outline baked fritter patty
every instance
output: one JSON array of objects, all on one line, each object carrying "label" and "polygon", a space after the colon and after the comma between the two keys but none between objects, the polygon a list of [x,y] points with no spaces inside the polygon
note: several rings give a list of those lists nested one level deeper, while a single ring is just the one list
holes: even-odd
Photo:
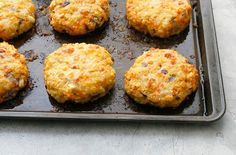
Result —
[{"label": "baked fritter patty", "polygon": [[104,48],[98,45],[81,43],[82,44],[77,43],[75,44],[65,44],[54,52],[49,55],[45,60],[44,65],[45,65],[44,72],[44,77],[46,86],[48,93],[60,103],[63,103],[67,101],[72,101],[78,103],[83,103],[95,100],[103,96],[105,96],[114,85],[115,83],[115,71],[112,67],[113,63],[112,58],[109,52]]},{"label": "baked fritter patty", "polygon": [[9,43],[4,42],[0,44],[0,103],[2,103],[15,97],[19,90],[23,89],[27,84],[29,74],[25,57],[22,54],[18,53],[17,49],[14,48],[14,46],[7,44]]},{"label": "baked fritter patty", "polygon": [[29,30],[34,25],[35,21],[35,7],[32,1],[30,0],[0,0],[0,38],[4,40],[9,40]]},{"label": "baked fritter patty", "polygon": [[165,38],[178,34],[184,30],[189,24],[192,16],[192,8],[190,4],[189,0],[127,0],[126,8],[127,10],[127,18],[129,22],[129,24],[137,30],[141,32],[147,33],[151,35],[156,37]]},{"label": "baked fritter patty", "polygon": [[175,108],[179,106],[190,94],[197,90],[199,78],[198,72],[195,66],[189,63],[187,59],[174,50],[160,49],[155,49],[153,48],[146,52],[142,55],[136,59],[134,65],[126,72],[125,77],[125,89],[128,95],[132,98],[137,102],[141,104],[149,104],[161,108]]},{"label": "baked fritter patty", "polygon": [[63,33],[67,33],[70,35],[84,35],[102,26],[108,21],[109,17],[109,0],[52,0],[52,1],[49,7],[49,19],[50,23],[54,28],[57,31]]}]

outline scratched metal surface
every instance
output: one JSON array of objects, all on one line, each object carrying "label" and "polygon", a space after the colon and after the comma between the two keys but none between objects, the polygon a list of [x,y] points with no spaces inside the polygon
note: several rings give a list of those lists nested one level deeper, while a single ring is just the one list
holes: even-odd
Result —
[{"label": "scratched metal surface", "polygon": [[[150,114],[159,115],[174,115],[203,116],[207,112],[203,101],[204,95],[200,86],[198,91],[193,95],[179,108],[174,110],[173,109],[159,110],[161,109],[146,106],[142,106],[135,103],[124,93],[123,86],[123,76],[125,71],[133,64],[134,60],[146,50],[152,47],[159,48],[169,48],[177,50],[189,59],[191,63],[195,64],[199,68],[199,64],[198,51],[196,49],[196,39],[193,32],[195,28],[195,23],[192,21],[189,27],[184,32],[177,36],[166,39],[151,38],[134,30],[128,26],[125,15],[125,1],[121,1],[111,0],[110,4],[111,8],[110,22],[101,29],[83,37],[73,37],[55,32],[49,24],[47,16],[47,8],[51,0],[37,0],[35,3],[37,7],[37,19],[36,24],[32,30],[11,41],[19,50],[22,53],[29,58],[33,53],[34,59],[29,60],[28,64],[30,71],[30,83],[27,88],[19,93],[16,98],[4,104],[0,105],[0,109],[6,109],[10,111],[20,111],[63,112],[73,111],[74,112],[97,113],[113,113],[149,115]],[[107,48],[112,55],[115,62],[114,67],[117,73],[116,84],[113,90],[108,95],[97,101],[81,106],[71,103],[66,106],[62,106],[58,104],[47,94],[43,79],[43,62],[45,57],[59,47],[64,43],[74,43],[76,42],[82,42],[98,44]]]}]

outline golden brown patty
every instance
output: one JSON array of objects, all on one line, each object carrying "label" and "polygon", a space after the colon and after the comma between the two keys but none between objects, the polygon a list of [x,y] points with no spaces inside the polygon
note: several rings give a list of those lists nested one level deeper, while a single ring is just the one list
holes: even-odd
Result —
[{"label": "golden brown patty", "polygon": [[28,80],[28,70],[25,57],[23,55],[19,54],[17,50],[11,45],[5,42],[1,43],[0,44],[0,103],[2,103],[15,97],[19,90],[23,89],[26,85]]},{"label": "golden brown patty", "polygon": [[114,86],[115,82],[115,71],[112,67],[113,63],[112,58],[108,51],[104,48],[98,45],[81,43],[81,44],[75,43],[77,44],[65,44],[54,52],[49,55],[45,60],[44,78],[48,93],[53,97],[60,103],[63,103],[67,101],[74,101],[72,102],[82,103],[97,99],[107,94],[110,89]]},{"label": "golden brown patty", "polygon": [[189,64],[188,60],[177,52],[173,50],[162,49],[151,49],[136,59],[134,65],[126,72],[125,77],[125,89],[128,95],[132,98],[139,103],[144,104],[150,104],[162,108],[172,107],[175,108],[179,106],[190,94],[197,90],[199,78],[198,72],[194,65]]},{"label": "golden brown patty", "polygon": [[27,31],[34,25],[35,21],[35,7],[31,0],[0,0],[0,38],[4,40],[8,40],[18,36],[19,35]]},{"label": "golden brown patty", "polygon": [[52,0],[52,1],[49,7],[49,17],[50,23],[54,28],[57,31],[63,33],[67,33],[71,35],[83,35],[95,30],[96,29],[101,27],[104,23],[108,21],[109,17],[109,1],[107,0]]},{"label": "golden brown patty", "polygon": [[189,0],[127,0],[127,6],[126,4],[127,14],[127,18],[129,22],[129,24],[137,30],[141,32],[147,33],[153,36],[164,38],[174,35],[178,34],[184,30],[189,24],[192,16],[192,9]]}]

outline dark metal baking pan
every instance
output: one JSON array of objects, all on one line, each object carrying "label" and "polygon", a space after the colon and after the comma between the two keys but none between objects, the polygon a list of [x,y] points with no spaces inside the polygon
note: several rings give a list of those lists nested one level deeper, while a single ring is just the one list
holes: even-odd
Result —
[{"label": "dark metal baking pan", "polygon": [[[193,18],[189,27],[182,34],[166,39],[160,39],[147,36],[134,30],[128,26],[125,15],[125,1],[111,0],[110,4],[111,8],[111,15],[109,23],[102,28],[86,36],[80,37],[73,37],[55,32],[49,24],[47,17],[47,8],[51,0],[38,0],[34,2],[37,6],[37,21],[35,27],[28,32],[11,41],[28,59],[28,64],[30,71],[30,82],[26,89],[20,92],[16,98],[4,104],[0,105],[0,118],[25,118],[48,119],[75,119],[98,120],[122,120],[145,121],[165,121],[188,122],[211,122],[217,120],[222,117],[225,111],[225,102],[221,72],[219,57],[216,38],[214,24],[211,1],[209,0],[199,0],[191,1],[193,8]],[[73,43],[76,42],[82,42],[99,44],[107,48],[112,55],[115,61],[114,66],[117,72],[117,81],[115,87],[108,95],[97,101],[84,105],[76,105],[71,103],[66,106],[62,106],[58,104],[47,94],[43,79],[43,62],[45,57],[59,47],[64,43]],[[124,73],[132,64],[135,58],[151,47],[162,48],[171,48],[177,50],[189,59],[191,63],[195,64],[199,70],[201,76],[200,85],[198,91],[189,98],[183,106],[177,109],[160,109],[136,104],[124,93],[123,86],[123,77]]]}]

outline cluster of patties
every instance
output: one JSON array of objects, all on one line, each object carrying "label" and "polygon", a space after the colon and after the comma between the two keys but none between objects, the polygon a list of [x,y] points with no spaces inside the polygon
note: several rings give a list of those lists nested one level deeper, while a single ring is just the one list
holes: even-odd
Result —
[{"label": "cluster of patties", "polygon": [[45,60],[44,77],[46,86],[48,93],[60,103],[65,103],[66,101],[70,101],[78,103],[83,103],[95,100],[106,95],[109,91],[115,84],[115,71],[112,66],[113,62],[112,58],[109,52],[104,48],[98,45],[81,43],[82,44],[77,43],[75,44],[65,44],[54,52],[49,55]]},{"label": "cluster of patties", "polygon": [[35,7],[31,0],[1,0],[0,3],[0,38],[4,40],[9,40],[14,38],[23,33],[27,31],[34,25],[35,21]]},{"label": "cluster of patties", "polygon": [[26,60],[24,56],[22,54],[18,53],[17,49],[14,48],[14,46],[7,44],[9,43],[4,42],[0,44],[0,103],[2,103],[11,99],[15,97],[17,93],[27,85],[27,83],[29,75]]},{"label": "cluster of patties", "polygon": [[56,31],[63,33],[67,33],[70,35],[84,35],[94,30],[103,26],[109,19],[109,0],[52,0],[52,1],[49,7],[49,19],[50,23]]},{"label": "cluster of patties", "polygon": [[183,31],[189,24],[192,16],[192,8],[190,3],[189,0],[127,0],[126,11],[127,9],[127,18],[129,22],[129,24],[137,30],[156,37],[165,38],[169,37],[173,35],[176,35]]},{"label": "cluster of patties", "polygon": [[[192,8],[189,0],[127,0],[126,8],[127,12],[127,17],[129,24],[137,30],[151,35],[157,37],[166,38],[180,33],[189,25],[192,15]],[[70,35],[84,35],[97,29],[103,26],[109,19],[110,8],[109,7],[109,0],[52,0],[52,1],[48,8],[49,12],[49,19],[50,23],[56,31],[63,33],[67,33]],[[35,7],[31,0],[0,0],[0,38],[7,40],[11,39],[29,30],[35,24]]]},{"label": "cluster of patties", "polygon": [[126,72],[125,77],[125,89],[128,95],[133,98],[137,102],[143,104],[147,104],[155,106],[161,108],[175,108],[179,106],[188,96],[197,90],[199,78],[198,72],[195,66],[189,63],[187,59],[174,50],[156,49],[151,49],[136,59],[134,65]]},{"label": "cluster of patties", "polygon": [[[47,56],[44,63],[44,78],[47,91],[58,103],[74,102],[83,104],[84,103],[96,100],[104,96],[114,87],[115,83],[116,73],[112,66],[113,60],[110,54],[105,48],[94,44],[77,43],[73,44],[66,44]],[[174,50],[152,48],[136,59],[132,67],[125,73],[124,86],[126,93],[138,103],[152,105],[161,108],[176,108],[180,106],[186,98],[198,89],[199,74],[195,66],[189,63],[186,58]],[[166,38],[180,33],[189,25],[192,15],[192,9],[189,0],[127,0],[126,6],[128,23],[137,30],[146,34],[157,37]],[[101,27],[109,20],[109,0],[53,0],[49,6],[49,19],[50,23],[56,31],[73,35],[84,35]],[[17,93],[27,85],[29,75],[25,57],[19,53],[13,46],[3,41],[0,45],[0,104],[15,97]],[[9,40],[29,30],[35,22],[35,7],[31,0],[0,0],[0,38],[4,40]]]},{"label": "cluster of patties", "polygon": [[[116,73],[112,66],[113,62],[111,55],[105,48],[94,44],[76,43],[74,44],[65,44],[61,47],[46,57],[44,64],[44,74],[45,84],[48,92],[58,103],[64,103],[68,101],[82,104],[88,102],[98,99],[104,96],[114,87],[115,83]],[[125,73],[124,86],[126,93],[137,102],[141,104],[147,104],[162,108],[177,108],[190,95],[197,90],[198,86],[199,76],[198,72],[195,66],[189,63],[187,59],[176,51],[165,49],[156,49],[152,48],[136,59],[132,67]],[[5,42],[0,43],[0,104],[15,97],[17,93],[27,85],[29,75],[25,57],[17,51],[14,47]]]}]

